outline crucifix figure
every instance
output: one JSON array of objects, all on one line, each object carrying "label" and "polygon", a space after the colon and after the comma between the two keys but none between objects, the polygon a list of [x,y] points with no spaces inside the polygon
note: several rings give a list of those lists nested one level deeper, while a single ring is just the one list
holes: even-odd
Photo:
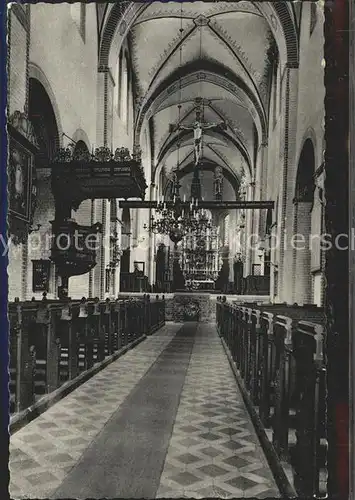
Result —
[{"label": "crucifix figure", "polygon": [[203,132],[209,129],[222,130],[226,130],[227,126],[225,122],[213,123],[209,123],[203,122],[201,106],[202,102],[203,102],[201,98],[195,99],[196,105],[196,118],[194,123],[190,126],[185,126],[180,124],[176,125],[172,123],[169,128],[170,134],[178,130],[193,130],[194,136],[194,144],[195,166],[199,165],[202,155],[202,140]]}]

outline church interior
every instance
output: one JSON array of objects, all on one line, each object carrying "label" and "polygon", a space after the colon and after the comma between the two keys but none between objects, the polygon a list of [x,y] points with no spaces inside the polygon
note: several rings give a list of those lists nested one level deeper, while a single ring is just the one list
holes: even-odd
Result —
[{"label": "church interior", "polygon": [[327,458],[329,449],[337,446],[330,406],[326,408],[327,263],[326,220],[324,9],[323,2],[257,2],[239,1],[72,3],[12,4],[8,12],[8,281],[9,321],[10,491],[12,498],[227,498],[338,497],[337,466]]}]

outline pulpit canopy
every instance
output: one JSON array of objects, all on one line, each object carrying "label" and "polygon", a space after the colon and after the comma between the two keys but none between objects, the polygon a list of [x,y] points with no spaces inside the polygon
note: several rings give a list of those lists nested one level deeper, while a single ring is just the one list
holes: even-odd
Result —
[{"label": "pulpit canopy", "polygon": [[77,209],[82,201],[86,199],[139,198],[144,199],[147,186],[141,162],[141,153],[139,148],[135,148],[132,156],[127,148],[118,148],[114,153],[108,148],[104,147],[98,148],[92,153],[85,151],[75,152],[69,147],[64,149],[60,149],[57,154],[52,166],[52,189],[55,197],[67,202],[73,209]]}]

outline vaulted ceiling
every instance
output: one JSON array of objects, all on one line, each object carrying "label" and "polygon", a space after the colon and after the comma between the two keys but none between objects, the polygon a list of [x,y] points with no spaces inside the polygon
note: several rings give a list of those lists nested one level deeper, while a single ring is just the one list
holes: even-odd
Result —
[{"label": "vaulted ceiling", "polygon": [[[268,120],[269,87],[272,59],[287,43],[287,39],[275,40],[275,33],[287,33],[273,3],[241,1],[237,2],[154,2],[140,4],[127,31],[130,44],[132,64],[135,77],[138,106],[135,128],[136,140],[140,140],[143,130],[149,127],[152,138],[155,164],[158,172],[164,166],[167,172],[179,164],[183,168],[193,161],[193,132],[187,130],[170,133],[169,124],[190,126],[196,119],[196,98],[203,98],[203,117],[205,122],[212,123],[224,121],[228,126],[225,131],[206,130],[203,137],[203,157],[208,161],[219,165],[235,177],[236,183],[246,169],[252,176],[255,158],[255,151],[263,141],[267,140]],[[292,8],[289,12],[289,23],[297,23]]]}]

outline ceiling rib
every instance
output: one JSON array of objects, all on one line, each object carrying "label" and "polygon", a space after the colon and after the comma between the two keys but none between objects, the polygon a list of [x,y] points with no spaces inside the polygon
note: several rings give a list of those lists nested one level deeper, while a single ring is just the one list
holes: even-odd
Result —
[{"label": "ceiling rib", "polygon": [[[236,59],[243,69],[249,80],[249,83],[251,83],[254,91],[258,97],[259,103],[263,102],[260,95],[258,88],[253,77],[247,67],[241,55],[236,52],[234,48],[230,45],[223,35],[218,29],[216,25],[212,27],[210,24],[207,24],[208,29],[217,37],[232,55]],[[155,72],[149,84],[147,91],[148,92],[152,90],[154,83],[158,77],[160,73],[169,61],[173,55],[177,52],[183,43],[187,41],[192,34],[196,31],[197,25],[195,24],[183,37],[179,38],[177,42],[170,50]],[[244,82],[247,86],[249,85],[245,82]]]},{"label": "ceiling rib", "polygon": [[[192,84],[185,79],[191,80],[192,74],[188,72],[190,68],[194,70],[195,75],[204,74],[205,81],[224,88],[237,98],[237,96],[232,88],[228,90],[231,85],[240,89],[252,106],[259,117],[261,127],[263,132],[263,136],[267,137],[267,120],[264,107],[259,101],[251,90],[241,78],[217,64],[206,61],[198,61],[183,66],[183,71],[177,70],[158,87],[150,96],[146,98],[137,118],[136,127],[136,137],[139,137],[142,124],[145,116],[155,114],[152,109],[153,104],[160,98],[162,104],[167,98],[170,89],[172,94],[173,85],[180,79],[182,89]],[[251,114],[253,120],[255,120],[252,112]],[[164,93],[167,94],[166,97],[163,97]]]},{"label": "ceiling rib", "polygon": [[[214,132],[210,135],[218,137],[217,138],[221,137],[232,144],[240,153],[246,162],[251,171],[251,160],[248,152],[244,145],[235,138],[223,133]],[[169,155],[177,149],[170,149],[174,146],[176,146],[176,136],[165,146],[164,151],[162,148],[160,151],[157,158],[157,163],[158,165],[166,159]],[[182,142],[184,138],[192,137],[192,131],[183,131],[180,135],[180,142]]]},{"label": "ceiling rib", "polygon": [[[244,155],[242,156],[247,156],[247,149],[245,145],[242,137],[236,132],[234,128],[231,127],[226,118],[219,110],[215,109],[211,103],[208,106],[209,109],[217,115],[217,117],[221,119],[221,121],[226,121],[228,129],[232,132],[232,137],[237,138],[239,143],[239,147],[243,147],[244,151]],[[160,161],[163,156],[175,141],[178,142],[180,136],[181,139],[181,131],[180,133],[170,134],[168,133],[165,140],[160,149],[158,156],[158,161]],[[188,111],[180,121],[182,122],[196,109],[195,107]],[[227,134],[222,139],[230,140],[231,138]],[[248,157],[247,161],[250,162],[250,160]]]},{"label": "ceiling rib", "polygon": [[153,85],[159,74],[165,66],[166,64],[169,60],[179,49],[184,42],[185,41],[191,36],[196,29],[196,28],[195,24],[184,36],[184,37],[179,38],[176,44],[172,47],[170,51],[166,56],[162,63],[159,66],[149,84],[147,91],[148,92],[151,90]]},{"label": "ceiling rib", "polygon": [[205,148],[206,147],[212,151],[223,163],[226,167],[230,167],[231,169],[231,166],[227,160],[225,158],[220,152],[215,150],[210,144],[205,144]]},{"label": "ceiling rib", "polygon": [[[176,18],[180,19],[181,17],[184,19],[191,20],[195,18],[195,14],[189,14],[185,13],[181,16],[176,13],[164,13],[156,15],[153,13],[149,15],[142,19],[137,19],[132,26],[133,27],[143,24],[152,20],[161,19],[172,18]],[[243,8],[237,8],[235,9],[223,10],[223,11],[210,14],[206,16],[209,19],[220,16],[228,14],[238,13],[254,15],[258,17],[265,17],[261,13],[253,11]]]},{"label": "ceiling rib", "polygon": [[260,102],[262,102],[262,100],[257,86],[254,80],[254,79],[247,68],[245,63],[242,59],[241,55],[237,53],[224,37],[218,30],[218,27],[216,30],[216,26],[213,26],[209,25],[209,28],[225,45],[232,55],[236,58],[243,68],[243,69],[248,76],[251,82],[258,97]]}]

